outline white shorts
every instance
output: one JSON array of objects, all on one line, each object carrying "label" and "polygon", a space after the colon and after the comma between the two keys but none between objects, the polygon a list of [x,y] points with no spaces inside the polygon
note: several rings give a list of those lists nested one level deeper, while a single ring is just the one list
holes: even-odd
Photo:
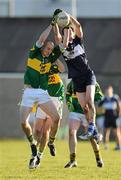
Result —
[{"label": "white shorts", "polygon": [[51,101],[51,99],[47,91],[48,90],[38,89],[30,88],[26,88],[23,93],[21,104],[21,106],[32,107],[33,107],[33,106],[35,103],[36,101],[38,104],[42,104],[45,103],[49,101]]},{"label": "white shorts", "polygon": [[31,112],[29,116],[29,122],[32,123],[35,121],[36,117],[36,113],[35,112]]},{"label": "white shorts", "polygon": [[[58,112],[60,116],[60,120],[62,117],[63,103],[61,100],[60,101],[58,97],[50,97],[56,107]],[[39,106],[37,109],[36,116],[36,118],[45,119],[47,118],[47,114],[42,110],[41,109]]]},{"label": "white shorts", "polygon": [[117,117],[116,123],[118,128],[121,128],[121,115],[118,119]]},{"label": "white shorts", "polygon": [[88,126],[88,123],[84,114],[79,113],[75,112],[69,112],[68,119],[71,120],[80,121],[82,125],[87,126]]},{"label": "white shorts", "polygon": [[96,121],[97,127],[100,129],[104,129],[104,116],[101,116],[97,118]]}]

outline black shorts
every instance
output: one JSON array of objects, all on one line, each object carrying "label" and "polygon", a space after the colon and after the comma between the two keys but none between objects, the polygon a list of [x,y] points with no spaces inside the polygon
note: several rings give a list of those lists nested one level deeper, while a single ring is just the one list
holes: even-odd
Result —
[{"label": "black shorts", "polygon": [[105,118],[104,121],[104,127],[107,128],[117,128],[116,119],[117,118]]},{"label": "black shorts", "polygon": [[73,84],[74,84],[74,88],[75,92],[86,92],[86,87],[89,85],[95,85],[96,83],[96,78],[93,71],[90,71],[86,73],[86,74],[79,77],[76,77],[72,78]]}]

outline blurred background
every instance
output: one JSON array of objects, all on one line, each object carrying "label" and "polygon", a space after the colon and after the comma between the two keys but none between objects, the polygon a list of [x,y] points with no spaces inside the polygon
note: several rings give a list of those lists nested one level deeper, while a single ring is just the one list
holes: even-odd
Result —
[{"label": "blurred background", "polygon": [[[53,12],[56,8],[60,8],[66,11],[76,17],[82,25],[84,33],[84,40],[88,58],[90,64],[97,76],[97,80],[100,84],[103,90],[110,84],[113,86],[115,92],[121,97],[121,0],[51,0],[0,0],[0,138],[23,137],[24,135],[20,126],[19,116],[18,112],[19,108],[18,104],[21,98],[22,91],[23,87],[23,74],[25,70],[25,66],[29,50],[37,39],[42,31],[48,26],[51,21]],[[64,103],[64,111],[63,120],[61,124],[61,128],[59,136],[64,138],[67,131],[67,109]],[[66,87],[67,79],[67,69],[66,72],[61,75]],[[50,35],[50,39],[52,39],[54,35]]]}]

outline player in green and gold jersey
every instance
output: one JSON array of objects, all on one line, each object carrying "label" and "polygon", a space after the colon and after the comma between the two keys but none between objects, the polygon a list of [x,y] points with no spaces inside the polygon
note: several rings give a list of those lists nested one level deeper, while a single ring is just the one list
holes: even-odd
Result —
[{"label": "player in green and gold jersey", "polygon": [[52,126],[53,137],[55,137],[58,127],[58,125],[60,117],[58,112],[49,95],[47,91],[48,85],[48,74],[50,70],[51,64],[57,60],[61,53],[59,49],[60,48],[56,46],[54,49],[54,43],[50,41],[46,41],[46,40],[50,33],[52,29],[52,25],[49,25],[43,32],[40,36],[38,40],[31,50],[30,48],[27,64],[26,69],[24,76],[24,87],[25,87],[22,98],[20,109],[20,116],[22,128],[27,137],[30,144],[32,153],[32,157],[30,160],[29,164],[29,168],[35,168],[35,163],[37,159],[37,150],[33,136],[31,127],[28,121],[30,112],[32,111],[32,108],[35,103],[38,103],[38,106],[51,117],[52,121],[53,121]]},{"label": "player in green and gold jersey", "polygon": [[[48,146],[50,150],[50,154],[53,156],[57,155],[56,154],[54,143],[55,138],[51,138],[53,137],[53,131],[50,130],[52,121],[51,117],[49,116],[38,107],[37,109],[36,116],[36,120],[34,124],[34,134],[38,143],[39,147],[37,157],[36,167],[40,165],[40,161],[43,155],[43,153],[47,143],[48,142]],[[60,121],[62,117],[62,112],[64,96],[64,86],[59,74],[57,73],[62,72],[64,72],[65,69],[63,63],[62,65],[61,61],[57,60],[56,63],[57,64],[53,64],[50,69],[48,85],[48,92],[51,97],[51,98],[57,109],[60,116]],[[49,143],[48,140],[48,138],[49,139]]]},{"label": "player in green and gold jersey", "polygon": [[[69,120],[69,143],[70,157],[70,161],[65,165],[65,169],[66,168],[76,167],[77,166],[76,157],[76,149],[77,139],[76,135],[78,130],[80,126],[80,125],[86,127],[87,130],[88,128],[88,123],[85,116],[83,111],[80,105],[76,96],[76,94],[74,90],[73,82],[71,80],[67,87],[66,98],[67,106],[68,104],[69,114],[68,118]],[[96,128],[95,127],[95,132],[93,136],[90,140],[92,146],[95,154],[97,165],[98,167],[102,167],[103,166],[103,162],[99,151],[99,146],[97,142],[98,138],[98,136]],[[100,101],[103,96],[102,92],[98,83],[96,83],[95,97],[95,101]]]}]

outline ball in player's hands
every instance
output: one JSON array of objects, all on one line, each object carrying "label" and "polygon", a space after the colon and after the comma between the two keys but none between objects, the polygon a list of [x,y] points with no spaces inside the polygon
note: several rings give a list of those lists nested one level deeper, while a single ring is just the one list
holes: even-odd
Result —
[{"label": "ball in player's hands", "polygon": [[68,14],[64,11],[61,12],[56,15],[56,21],[58,25],[59,26],[63,28],[69,25],[70,21],[70,17],[69,14]]}]

